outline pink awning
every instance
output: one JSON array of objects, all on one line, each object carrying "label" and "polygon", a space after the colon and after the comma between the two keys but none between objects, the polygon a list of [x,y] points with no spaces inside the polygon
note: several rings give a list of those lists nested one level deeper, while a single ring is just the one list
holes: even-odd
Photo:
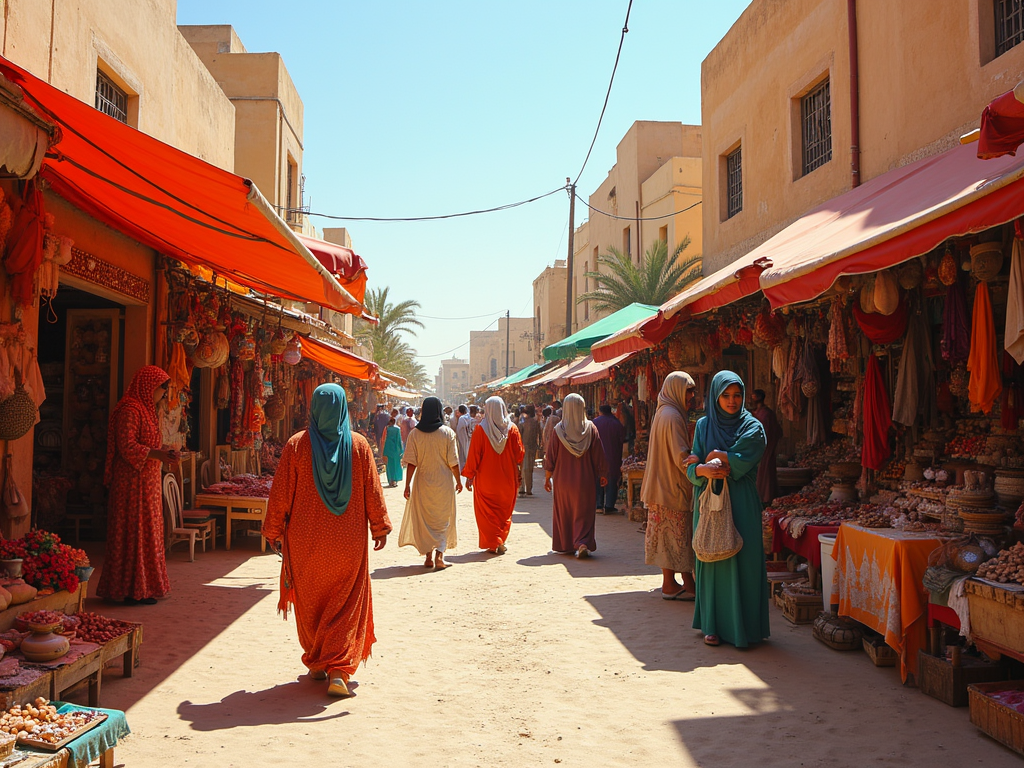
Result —
[{"label": "pink awning", "polygon": [[568,384],[579,385],[592,383],[610,378],[613,368],[631,357],[633,353],[626,353],[600,363],[591,357],[586,365],[556,381],[558,385]]},{"label": "pink awning", "polygon": [[588,356],[585,358],[567,362],[563,365],[554,368],[535,378],[522,382],[520,386],[525,388],[557,383],[556,380],[563,378],[566,374],[579,368],[592,358]]}]

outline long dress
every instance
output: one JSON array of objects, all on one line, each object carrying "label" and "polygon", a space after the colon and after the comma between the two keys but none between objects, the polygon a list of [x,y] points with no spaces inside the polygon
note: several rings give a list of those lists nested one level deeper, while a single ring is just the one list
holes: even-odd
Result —
[{"label": "long dress", "polygon": [[468,457],[469,446],[471,441],[472,434],[476,427],[476,423],[472,417],[467,414],[460,417],[455,432],[457,439],[457,448],[458,462],[460,469],[460,473],[465,464]]},{"label": "long dress", "polygon": [[406,445],[404,457],[406,465],[415,465],[416,469],[412,479],[410,497],[407,501],[399,536],[399,546],[413,546],[424,556],[436,549],[442,552],[457,547],[455,479],[450,468],[459,464],[455,433],[449,428],[443,426],[432,432],[412,430]]},{"label": "long dress", "polygon": [[[755,482],[758,464],[765,450],[765,439],[763,427],[739,437],[728,453],[730,472],[728,483],[734,523],[743,540],[742,550],[732,558],[713,563],[695,562],[696,596],[693,627],[708,635],[715,635],[737,647],[746,647],[769,637],[769,591],[762,539],[762,507]],[[694,486],[694,531],[699,523],[699,498],[707,484],[707,479],[696,475],[696,464],[687,467],[687,475]],[[697,423],[692,452],[703,460],[709,451],[704,438],[705,416]]]},{"label": "long dress", "polygon": [[511,425],[504,449],[500,455],[495,451],[482,428],[476,429],[473,434],[463,475],[473,481],[473,502],[479,537],[479,546],[483,549],[494,550],[506,542],[511,528],[512,516],[517,498],[517,468],[524,456],[524,448],[519,430],[515,425]]},{"label": "long dress", "polygon": [[402,460],[403,453],[401,431],[397,426],[389,426],[386,432],[384,451],[384,456],[386,460],[386,473],[389,483],[397,483],[403,479]]},{"label": "long dress", "polygon": [[694,569],[694,555],[692,547],[692,507],[693,487],[686,475],[686,462],[691,450],[685,416],[670,405],[659,405],[650,429],[647,465],[641,489],[641,498],[648,510],[647,525],[645,532],[645,564],[678,573],[691,573]]},{"label": "long dress", "polygon": [[607,477],[604,453],[599,434],[595,428],[590,447],[583,455],[577,458],[564,446],[556,434],[552,434],[546,448],[543,466],[546,471],[552,472],[553,500],[552,550],[556,552],[576,552],[582,545],[592,552],[597,549],[595,534],[596,510],[596,488],[600,477]]},{"label": "long dress", "polygon": [[316,489],[313,473],[311,442],[306,431],[295,434],[284,447],[272,487],[262,533],[269,541],[283,540],[282,601],[279,605],[287,614],[286,590],[290,587],[304,666],[310,669],[342,672],[349,677],[370,654],[375,639],[369,570],[367,530],[375,537],[386,535],[392,530],[370,444],[361,434],[352,434],[352,480],[350,501],[344,514],[335,515],[325,506]]},{"label": "long dress", "polygon": [[167,574],[164,538],[164,519],[161,492],[161,462],[148,457],[151,448],[160,448],[159,432],[154,440],[143,442],[146,426],[140,412],[131,408],[119,408],[111,417],[109,440],[114,441],[114,456],[109,477],[108,527],[105,559],[96,595],[112,600],[162,598],[170,592],[170,582]]}]

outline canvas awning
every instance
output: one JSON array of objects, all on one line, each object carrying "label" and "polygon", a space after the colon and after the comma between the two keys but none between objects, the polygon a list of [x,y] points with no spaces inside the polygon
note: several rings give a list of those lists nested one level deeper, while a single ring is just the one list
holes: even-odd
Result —
[{"label": "canvas awning", "polygon": [[302,341],[302,356],[319,364],[339,375],[359,380],[370,381],[377,377],[378,371],[378,366],[372,362],[359,357],[339,347],[310,337],[304,337]]},{"label": "canvas awning", "polygon": [[577,370],[585,365],[590,358],[588,357],[572,361],[568,361],[549,369],[540,375],[522,382],[521,386],[525,388],[530,388],[550,384],[555,384],[557,379],[564,377],[568,372]]},{"label": "canvas awning", "polygon": [[26,105],[60,130],[37,174],[48,181],[53,191],[86,213],[145,246],[193,266],[206,266],[221,276],[258,291],[362,315],[363,305],[319,262],[250,181],[212,165],[130,127],[40,80],[7,60],[0,57],[0,74],[22,91]]},{"label": "canvas awning", "polygon": [[532,364],[512,374],[505,378],[496,380],[486,385],[487,388],[493,389],[497,389],[522,382],[538,373],[547,366],[551,365],[549,362],[542,364]]},{"label": "canvas awning", "polygon": [[341,283],[358,302],[363,303],[367,278],[367,265],[363,259],[350,248],[298,233],[298,238],[321,264]]},{"label": "canvas awning", "polygon": [[571,374],[567,374],[563,379],[556,380],[556,384],[561,385],[565,384],[578,385],[593,383],[610,378],[613,368],[628,359],[634,353],[627,353],[602,362],[597,361],[592,357],[585,358],[588,362],[581,368],[574,370]]},{"label": "canvas awning", "polygon": [[978,133],[977,157],[981,159],[992,159],[1006,155],[1014,155],[1019,145],[1024,142],[1024,80],[1012,90],[997,97],[983,110]]},{"label": "canvas awning", "polygon": [[659,307],[638,303],[633,303],[559,341],[544,348],[543,353],[545,360],[571,359],[590,352],[591,346],[637,321],[651,317],[657,314]]}]

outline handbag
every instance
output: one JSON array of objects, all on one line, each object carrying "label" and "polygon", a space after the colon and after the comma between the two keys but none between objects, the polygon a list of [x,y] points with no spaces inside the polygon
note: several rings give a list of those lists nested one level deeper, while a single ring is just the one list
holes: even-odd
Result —
[{"label": "handbag", "polygon": [[696,556],[701,562],[711,563],[731,558],[742,549],[743,541],[734,524],[727,480],[723,480],[721,492],[714,492],[714,481],[710,481],[699,498],[699,520],[693,536],[693,549]]}]

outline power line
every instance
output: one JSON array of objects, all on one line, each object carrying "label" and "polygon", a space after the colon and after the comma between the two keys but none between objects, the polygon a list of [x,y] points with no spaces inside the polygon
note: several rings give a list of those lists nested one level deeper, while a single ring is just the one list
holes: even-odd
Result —
[{"label": "power line", "polygon": [[[416,357],[421,358],[429,358],[441,356],[449,354],[465,346],[470,343],[471,339],[470,339],[454,348],[444,352],[430,355],[423,355],[417,354]],[[489,329],[499,318],[496,318],[483,329],[484,332]],[[505,315],[504,311],[500,314]]]},{"label": "power line", "polygon": [[476,316],[456,317],[436,317],[419,314],[415,315],[419,318],[434,320],[451,321],[478,319],[487,317],[491,317],[498,314],[503,314],[504,310],[499,312],[491,313]]},{"label": "power line", "polygon": [[572,184],[573,189],[583,173],[586,167],[597,139],[607,107],[620,58],[625,36],[628,32],[628,22],[633,0],[629,0],[626,16],[623,26],[616,56],[606,94],[593,139],[582,166],[575,180]]},{"label": "power line", "polygon": [[618,216],[601,210],[596,208],[577,194],[576,198],[593,212],[615,219],[634,222],[635,221],[652,221],[670,218],[688,211],[697,206],[702,204],[702,199],[681,210],[660,216],[643,218]]},{"label": "power line", "polygon": [[532,203],[565,190],[565,185],[551,191],[517,202],[489,208],[442,215],[411,217],[387,217],[343,216],[307,211],[300,208],[291,208],[276,206],[279,210],[288,213],[299,213],[309,216],[344,221],[395,222],[415,222],[441,220],[497,212],[511,209]]}]

